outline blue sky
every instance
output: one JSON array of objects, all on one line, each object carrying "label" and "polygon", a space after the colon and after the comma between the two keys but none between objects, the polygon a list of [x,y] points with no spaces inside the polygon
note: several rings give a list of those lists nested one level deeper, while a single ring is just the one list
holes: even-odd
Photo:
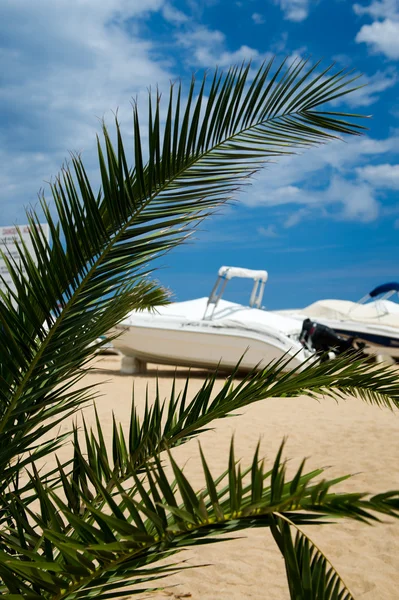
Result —
[{"label": "blue sky", "polygon": [[[94,183],[97,179],[94,138],[99,129],[99,117],[111,123],[112,111],[117,109],[125,136],[129,141],[132,96],[144,104],[147,87],[152,86],[167,90],[171,81],[179,77],[188,81],[192,73],[216,66],[225,67],[251,58],[255,66],[268,56],[308,56],[359,70],[368,86],[348,97],[344,109],[372,116],[366,136],[332,144],[294,157],[284,158],[258,175],[253,185],[238,195],[237,202],[203,225],[193,241],[162,259],[158,278],[181,300],[208,294],[221,264],[268,270],[269,278],[265,293],[265,305],[270,308],[300,307],[321,298],[358,299],[377,284],[399,279],[398,251],[399,247],[399,114],[398,85],[399,39],[399,0],[386,0],[354,3],[347,0],[125,0],[2,0],[0,7],[0,54],[1,58],[0,113],[0,225],[25,222],[24,206],[36,202],[37,193],[56,173],[70,150],[80,151]],[[232,299],[245,300],[247,288],[234,284]]]}]

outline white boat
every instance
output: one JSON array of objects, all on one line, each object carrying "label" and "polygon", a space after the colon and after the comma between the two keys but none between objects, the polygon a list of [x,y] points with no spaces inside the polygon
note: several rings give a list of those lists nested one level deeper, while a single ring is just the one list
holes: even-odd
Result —
[{"label": "white boat", "polygon": [[[273,360],[279,359],[286,353],[293,357],[289,367],[297,367],[313,354],[300,343],[299,338],[302,326],[298,320],[266,311],[261,308],[264,287],[268,276],[267,271],[257,271],[235,267],[220,267],[217,280],[210,296],[188,301],[173,303],[164,307],[157,307],[156,311],[131,312],[115,329],[121,334],[113,341],[113,345],[123,354],[121,371],[127,373],[143,372],[147,362],[162,364],[215,369],[219,365],[222,370],[233,369],[241,358],[240,370],[249,370],[257,366],[262,367]],[[227,283],[232,277],[247,278],[254,281],[253,287],[248,307],[221,299]]]},{"label": "white boat", "polygon": [[388,299],[394,294],[399,293],[399,283],[387,283],[377,287],[358,302],[328,299],[318,301],[302,309],[295,309],[279,311],[275,313],[284,316],[288,316],[302,322],[306,318],[329,327],[342,336],[355,338],[366,343],[365,353],[379,355],[387,355],[399,359],[399,304]]}]

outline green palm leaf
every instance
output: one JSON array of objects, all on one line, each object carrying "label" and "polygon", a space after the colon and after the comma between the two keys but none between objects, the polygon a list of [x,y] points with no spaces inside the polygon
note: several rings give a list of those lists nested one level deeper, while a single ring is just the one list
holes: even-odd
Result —
[{"label": "green palm leaf", "polygon": [[[89,429],[83,420],[84,449],[80,443],[77,428],[74,432],[75,455],[67,470],[68,475],[62,476],[62,485],[70,507],[79,512],[82,508],[79,497],[79,488],[99,507],[103,507],[105,502],[102,496],[93,497],[88,487],[92,482],[90,473],[95,473],[96,477],[108,491],[112,492],[117,488],[117,484],[139,473],[165,448],[172,448],[187,442],[207,429],[214,420],[236,415],[238,411],[248,405],[268,398],[285,396],[294,397],[306,394],[318,398],[324,394],[339,400],[343,394],[356,395],[373,404],[395,408],[399,406],[399,384],[396,371],[387,366],[379,366],[371,369],[368,363],[361,359],[349,362],[344,356],[328,363],[310,364],[302,371],[289,370],[290,356],[274,362],[261,371],[254,370],[237,383],[236,379],[238,367],[226,380],[221,390],[215,393],[216,373],[209,377],[191,400],[187,399],[189,382],[187,378],[182,394],[176,395],[174,382],[169,399],[161,400],[158,390],[154,399],[150,399],[147,394],[143,419],[138,416],[133,395],[128,436],[124,434],[122,427],[113,420],[111,451],[106,445],[102,427],[96,411],[96,427]],[[33,493],[29,500],[25,498],[25,503],[36,500]],[[49,480],[54,476],[51,472]]]},{"label": "green palm leaf", "polygon": [[348,72],[317,71],[319,64],[309,68],[306,60],[280,65],[274,72],[272,61],[263,65],[251,80],[249,64],[191,85],[185,102],[181,87],[171,86],[165,123],[161,121],[160,96],[149,98],[148,132],[140,128],[138,106],[133,109],[134,156],[128,158],[117,121],[115,145],[104,125],[102,146],[98,140],[98,161],[102,188],[94,192],[80,157],[75,155],[51,186],[54,210],[42,196],[41,203],[51,234],[50,244],[39,229],[40,217],[32,210],[28,215],[36,258],[30,255],[21,238],[18,248],[19,260],[2,253],[17,291],[0,292],[0,471],[0,592],[9,600],[46,598],[56,600],[125,595],[149,589],[158,579],[183,568],[182,564],[159,564],[188,545],[211,543],[220,535],[250,527],[270,527],[286,561],[290,590],[297,595],[320,589],[328,599],[348,599],[343,582],[318,551],[299,533],[293,542],[289,528],[342,516],[366,522],[377,521],[377,514],[399,516],[399,492],[390,492],[369,498],[364,494],[333,494],[331,488],[346,478],[320,482],[321,470],[305,473],[303,462],[292,480],[287,478],[281,449],[268,472],[256,452],[251,465],[243,470],[236,462],[232,443],[227,471],[215,480],[201,450],[200,454],[207,488],[198,494],[169,454],[174,481],[170,479],[158,453],[190,440],[217,418],[224,417],[253,402],[272,396],[327,395],[338,398],[348,393],[382,406],[397,407],[399,389],[394,371],[382,367],[372,370],[360,360],[343,359],[286,373],[287,357],[236,383],[232,374],[221,391],[214,394],[215,373],[190,402],[186,390],[177,398],[173,391],[169,406],[158,397],[152,405],[148,399],[143,420],[138,419],[133,403],[128,437],[114,420],[112,452],[107,452],[99,419],[94,433],[84,424],[85,450],[74,429],[74,458],[48,472],[39,472],[35,463],[63,444],[66,437],[48,436],[53,428],[96,394],[96,389],[82,383],[98,339],[116,325],[130,309],[146,309],[167,302],[167,293],[149,279],[151,259],[182,243],[200,220],[226,201],[268,160],[325,142],[343,134],[358,135],[363,129],[352,115],[324,110],[324,104],[352,91],[355,78]]},{"label": "green palm leaf", "polygon": [[[317,583],[323,575],[327,586],[318,582],[319,588],[328,590],[332,579],[336,590],[345,589],[336,571],[326,572],[321,558],[300,535],[294,545],[290,544],[282,520],[296,526],[325,523],[327,518],[345,517],[366,522],[375,522],[378,513],[399,517],[399,491],[372,497],[361,493],[335,494],[330,488],[346,479],[321,480],[322,469],[306,473],[302,464],[292,479],[287,478],[281,447],[271,468],[265,471],[256,451],[251,465],[242,470],[235,460],[232,442],[227,470],[215,481],[202,451],[201,456],[206,487],[200,494],[194,491],[182,470],[170,455],[174,481],[170,480],[158,457],[143,477],[135,476],[132,490],[118,485],[119,497],[110,494],[87,464],[92,484],[105,501],[104,510],[99,509],[81,492],[80,497],[86,507],[85,519],[72,511],[54,491],[45,489],[36,477],[35,485],[41,505],[40,515],[30,511],[31,526],[25,507],[18,507],[25,515],[18,532],[11,529],[0,534],[2,545],[10,548],[8,553],[0,552],[0,574],[10,593],[3,592],[4,598],[27,597],[29,592],[53,600],[69,600],[88,597],[107,598],[130,585],[138,585],[174,572],[177,567],[156,564],[162,559],[188,546],[221,541],[220,534],[228,535],[246,528],[269,527],[287,561],[299,560],[297,576],[305,590],[311,577]],[[329,594],[327,600],[347,598]],[[70,526],[74,531],[73,537],[68,534]],[[12,508],[18,509],[15,500]]]},{"label": "green palm leaf", "polygon": [[[270,364],[261,371],[255,369],[237,382],[237,373],[239,366],[228,376],[221,390],[216,393],[217,372],[208,377],[191,400],[187,399],[189,382],[187,378],[182,394],[176,395],[174,382],[169,399],[161,400],[158,389],[154,399],[146,398],[144,415],[141,420],[137,413],[134,394],[130,416],[129,432],[127,436],[114,421],[112,435],[112,451],[107,450],[101,425],[97,415],[95,430],[83,425],[87,458],[91,468],[108,488],[113,481],[125,479],[138,472],[162,450],[180,445],[203,432],[214,420],[236,415],[239,410],[253,403],[275,397],[297,397],[305,394],[317,398],[327,395],[339,401],[344,395],[358,396],[369,403],[394,409],[399,407],[399,383],[396,370],[386,366],[371,367],[364,359],[348,361],[345,355],[333,361],[316,364],[311,362],[302,370],[290,370],[290,356]],[[83,453],[76,434],[75,439],[75,477],[77,482],[80,472],[79,461]]]},{"label": "green palm leaf", "polygon": [[291,600],[354,600],[353,596],[337,572],[324,555],[304,533],[296,527],[296,538],[292,538],[291,528],[295,528],[294,524],[285,517],[277,516],[272,519],[270,527],[273,536],[284,558],[289,586]]},{"label": "green palm leaf", "polygon": [[[269,159],[333,139],[337,134],[357,134],[364,128],[354,123],[353,115],[325,112],[324,103],[350,92],[354,78],[343,70],[331,75],[331,67],[316,75],[317,64],[308,69],[307,61],[298,61],[287,67],[284,62],[272,74],[272,62],[262,65],[249,85],[249,65],[230,69],[225,75],[217,72],[208,85],[205,77],[197,88],[193,79],[186,102],[182,101],[182,89],[171,87],[166,122],[161,124],[159,96],[149,100],[148,149],[143,148],[138,106],[134,106],[134,167],[130,167],[119,128],[116,122],[116,148],[112,144],[107,129],[103,129],[104,150],[98,142],[98,160],[101,176],[101,190],[93,191],[80,156],[72,156],[71,166],[66,166],[51,187],[56,219],[43,197],[40,201],[51,232],[51,245],[38,228],[39,218],[35,212],[30,212],[31,240],[38,256],[35,263],[21,240],[18,253],[26,275],[13,258],[4,256],[16,288],[16,293],[3,294],[0,306],[0,346],[2,350],[0,369],[0,466],[9,463],[10,455],[25,452],[40,436],[40,424],[50,415],[74,409],[91,397],[88,389],[85,394],[70,389],[81,379],[91,354],[90,343],[110,329],[132,308],[153,306],[166,300],[165,293],[142,278],[151,271],[147,261],[182,242],[196,221],[229,198],[240,185]],[[59,388],[59,381],[68,381],[69,385]]]}]

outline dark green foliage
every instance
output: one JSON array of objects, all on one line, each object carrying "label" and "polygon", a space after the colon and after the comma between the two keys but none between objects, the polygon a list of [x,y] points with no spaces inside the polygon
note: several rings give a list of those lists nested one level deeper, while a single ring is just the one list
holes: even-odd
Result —
[{"label": "dark green foliage", "polygon": [[[112,329],[130,310],[150,308],[168,301],[168,294],[149,278],[152,259],[183,242],[199,221],[229,199],[266,161],[328,141],[341,134],[360,134],[355,115],[325,111],[324,104],[352,91],[353,76],[342,71],[332,74],[330,67],[319,74],[303,60],[288,66],[284,63],[273,72],[272,62],[265,63],[253,77],[248,64],[196,84],[193,79],[185,101],[181,86],[171,86],[165,123],[160,118],[160,97],[149,98],[147,132],[142,129],[136,104],[133,108],[134,155],[128,159],[117,121],[115,145],[104,125],[102,146],[98,141],[98,160],[102,189],[94,192],[80,157],[75,155],[51,186],[53,208],[41,196],[41,204],[51,231],[50,244],[37,226],[41,218],[32,210],[28,215],[36,258],[31,256],[21,240],[18,250],[21,263],[3,254],[17,291],[2,294],[0,305],[0,593],[8,600],[73,600],[138,594],[158,585],[157,580],[185,567],[184,563],[163,562],[189,545],[220,541],[233,532],[250,527],[269,527],[285,560],[291,599],[346,600],[353,598],[320,551],[299,531],[293,539],[293,529],[342,517],[371,522],[380,514],[398,516],[399,492],[390,492],[372,497],[361,494],[334,494],[331,488],[346,478],[330,481],[321,479],[322,470],[305,473],[303,462],[294,476],[288,479],[281,449],[267,471],[256,450],[252,463],[243,469],[236,461],[232,442],[226,472],[215,479],[200,448],[205,490],[195,491],[173,457],[172,450],[206,430],[213,420],[230,416],[249,404],[272,396],[329,395],[338,399],[349,392],[371,403],[396,409],[399,401],[399,384],[393,371],[382,366],[372,370],[361,360],[341,359],[285,373],[289,361],[285,358],[236,382],[234,372],[219,392],[215,392],[216,373],[208,378],[192,400],[188,398],[188,384],[179,396],[172,390],[171,399],[147,398],[144,417],[140,420],[133,401],[128,435],[114,419],[111,453],[107,450],[98,417],[94,432],[84,424],[81,440],[77,429],[59,438],[55,428],[96,395],[96,388],[82,381],[100,337]],[[38,471],[37,460],[52,454],[68,439],[73,441],[73,457],[49,471]],[[166,461],[174,474],[171,481]]]}]

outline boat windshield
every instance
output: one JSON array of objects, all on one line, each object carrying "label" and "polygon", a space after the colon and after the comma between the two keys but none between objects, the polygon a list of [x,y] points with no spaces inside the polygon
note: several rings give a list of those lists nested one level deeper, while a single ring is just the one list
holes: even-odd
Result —
[{"label": "boat windshield", "polygon": [[263,297],[265,284],[268,278],[268,273],[264,270],[254,270],[238,267],[234,267],[222,266],[219,270],[216,282],[209,296],[203,319],[211,319],[218,303],[222,297],[228,281],[234,277],[250,279],[254,282],[249,301],[249,306],[255,308],[260,308]]}]

